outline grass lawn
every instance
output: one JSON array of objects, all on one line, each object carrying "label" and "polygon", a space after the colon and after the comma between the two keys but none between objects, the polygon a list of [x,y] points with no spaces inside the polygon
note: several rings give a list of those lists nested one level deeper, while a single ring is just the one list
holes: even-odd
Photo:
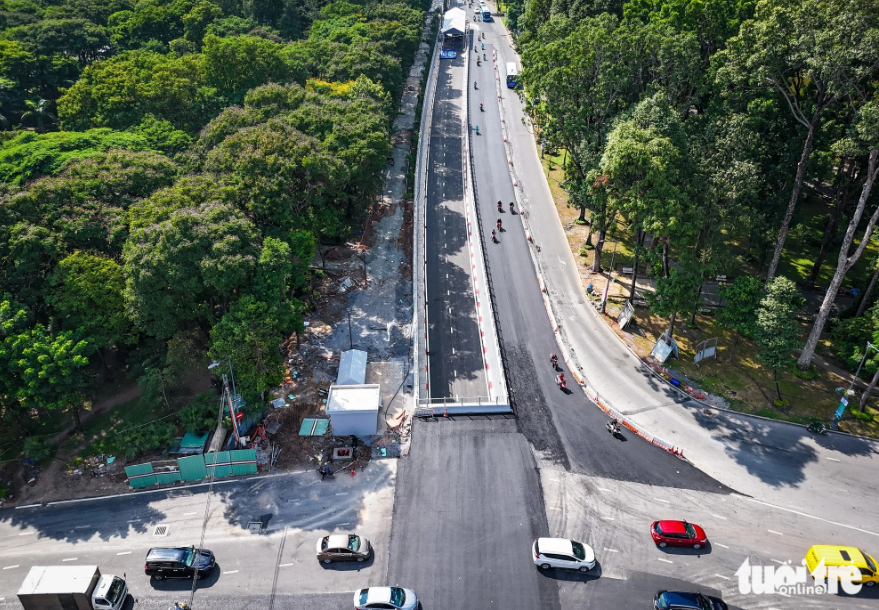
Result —
[{"label": "grass lawn", "polygon": [[[671,359],[667,364],[696,381],[703,389],[727,399],[734,410],[786,421],[804,424],[814,418],[829,422],[841,398],[835,389],[849,383],[831,372],[819,368],[816,379],[804,380],[793,375],[794,358],[789,369],[778,371],[779,388],[789,405],[780,408],[773,404],[776,394],[773,373],[758,360],[756,344],[744,339],[738,341],[733,362],[728,361],[734,338],[731,333],[715,326],[713,316],[700,315],[691,329],[683,319],[676,324],[675,336],[680,348],[680,359]],[[806,279],[819,249],[828,210],[827,203],[809,191],[796,211],[778,272],[798,283]],[[555,156],[543,155],[542,162],[569,245],[581,263],[580,274],[599,291],[603,290],[604,279],[587,271],[594,255],[592,250],[581,250],[589,228],[575,223],[579,211],[567,206],[568,196],[562,188],[564,151]],[[608,233],[601,261],[603,268],[609,269],[612,255],[616,271],[633,264],[635,235],[620,221]],[[667,320],[650,314],[646,308],[638,307],[635,315],[636,329],[627,337],[643,355],[648,354],[657,338],[667,327]],[[854,418],[848,410],[840,425],[840,430],[879,438],[879,397],[875,396],[868,403],[867,412],[875,418],[867,422]],[[871,263],[879,253],[879,246],[871,241],[860,260],[847,275],[843,286],[864,288],[869,280]],[[742,274],[757,274],[758,270],[745,251],[746,244],[730,241],[729,270],[719,271],[733,277]],[[828,284],[835,269],[839,246],[845,226],[839,226],[840,235],[823,263],[817,281],[819,286]],[[693,365],[694,349],[698,342],[717,336],[719,357]],[[818,345],[817,354],[848,371],[849,363],[840,361],[826,336]],[[611,294],[628,295],[628,282],[624,280],[614,286]],[[615,318],[622,304],[608,301],[607,312]],[[803,343],[811,325],[802,322],[800,332]]]}]

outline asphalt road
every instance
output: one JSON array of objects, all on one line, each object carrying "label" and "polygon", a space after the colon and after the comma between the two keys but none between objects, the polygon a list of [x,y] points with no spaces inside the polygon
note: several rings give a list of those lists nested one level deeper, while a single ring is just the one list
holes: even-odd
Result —
[{"label": "asphalt road", "polygon": [[538,573],[527,550],[532,540],[548,533],[540,486],[535,463],[526,439],[518,432],[515,420],[493,415],[489,418],[444,418],[415,422],[410,456],[400,463],[388,575],[389,582],[412,588],[417,592],[425,610],[476,609],[530,610],[559,608],[557,586]]},{"label": "asphalt road", "polygon": [[[218,482],[211,494],[204,545],[215,553],[218,567],[209,577],[198,581],[194,607],[219,607],[334,608],[347,606],[355,589],[365,586],[386,584],[388,549],[397,460],[375,461],[353,477],[343,472],[331,480],[321,481],[315,472]],[[126,574],[131,593],[138,607],[166,608],[178,600],[188,600],[192,580],[153,581],[142,574],[144,557],[151,546],[198,546],[208,498],[207,486],[195,486],[45,507],[0,510],[0,608],[20,608],[15,594],[31,565],[98,565],[103,573]],[[375,556],[367,562],[325,566],[315,561],[315,544],[324,534],[354,531],[372,540]],[[246,525],[254,520],[267,523],[263,534],[250,534]],[[167,536],[154,536],[155,525],[168,525]]]},{"label": "asphalt road", "polygon": [[464,210],[464,190],[462,156],[462,114],[461,93],[463,77],[463,58],[440,61],[430,139],[426,210],[428,325],[430,396],[434,398],[461,396],[466,397],[488,396],[474,294],[470,274],[467,228]]}]

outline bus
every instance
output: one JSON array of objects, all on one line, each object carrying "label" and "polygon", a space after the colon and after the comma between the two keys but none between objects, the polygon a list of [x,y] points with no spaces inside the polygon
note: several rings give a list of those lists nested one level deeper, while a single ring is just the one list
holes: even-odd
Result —
[{"label": "bus", "polygon": [[517,86],[518,76],[518,72],[516,64],[512,62],[508,62],[510,63],[506,63],[506,83],[508,88],[514,88]]},{"label": "bus", "polygon": [[482,16],[482,20],[485,22],[491,22],[491,12],[488,6],[484,4],[480,4],[480,12]]}]

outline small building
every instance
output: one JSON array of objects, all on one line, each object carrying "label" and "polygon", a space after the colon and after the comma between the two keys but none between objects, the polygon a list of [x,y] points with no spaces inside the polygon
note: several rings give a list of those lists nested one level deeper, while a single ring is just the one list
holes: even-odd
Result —
[{"label": "small building", "polygon": [[444,14],[441,31],[444,38],[450,37],[455,38],[459,38],[464,36],[467,22],[466,14],[464,10],[456,7],[449,10]]},{"label": "small building", "polygon": [[340,436],[354,435],[360,437],[376,435],[378,423],[378,414],[381,407],[380,384],[369,384],[367,385],[334,385],[330,387],[327,399],[326,414],[330,417],[333,436]]},{"label": "small building", "polygon": [[339,369],[336,382],[336,385],[363,385],[365,382],[367,359],[367,352],[360,350],[352,350],[341,353]]}]

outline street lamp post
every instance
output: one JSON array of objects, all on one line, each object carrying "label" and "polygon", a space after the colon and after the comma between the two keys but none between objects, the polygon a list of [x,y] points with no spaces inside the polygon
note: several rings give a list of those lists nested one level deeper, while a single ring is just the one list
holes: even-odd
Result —
[{"label": "street lamp post", "polygon": [[235,441],[236,448],[239,447],[240,436],[237,423],[237,414],[232,396],[238,397],[237,390],[235,386],[233,369],[230,356],[219,361],[215,360],[207,369],[211,370],[228,360],[230,370],[230,374],[232,382],[232,391],[230,394],[227,380],[225,374],[222,377],[223,381],[224,393],[228,400],[230,415]]},{"label": "street lamp post", "polygon": [[858,368],[847,391],[841,399],[830,428],[834,430],[838,429],[838,424],[842,417],[848,402],[847,397],[853,394],[853,387],[855,383],[871,349],[879,353],[879,348],[868,342],[864,355],[861,360]]}]

